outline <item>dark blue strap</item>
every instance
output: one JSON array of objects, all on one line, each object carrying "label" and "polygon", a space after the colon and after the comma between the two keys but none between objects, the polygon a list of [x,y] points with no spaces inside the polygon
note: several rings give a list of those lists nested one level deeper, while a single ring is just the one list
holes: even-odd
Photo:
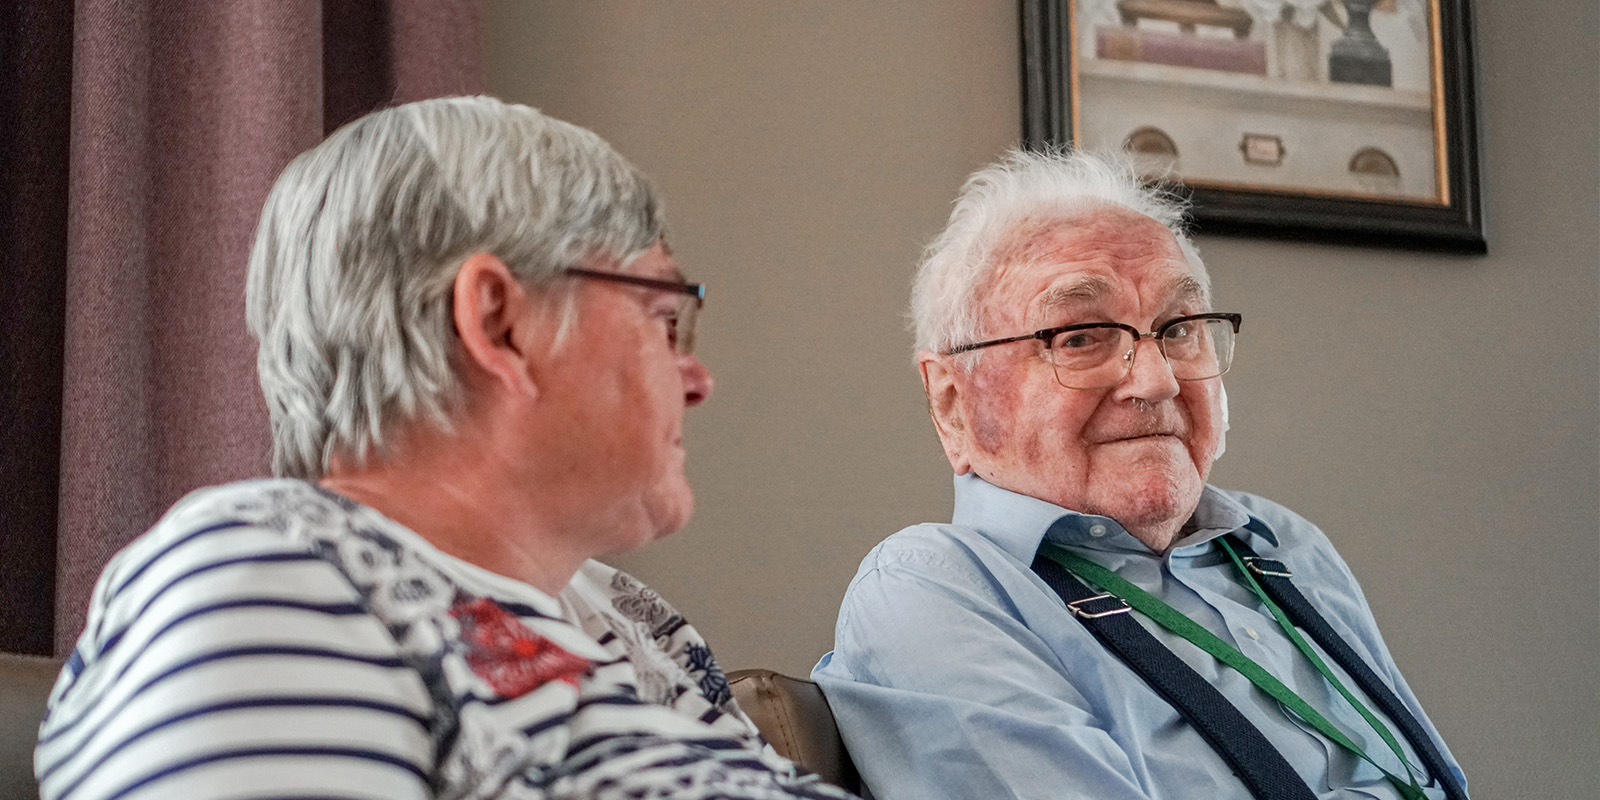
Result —
[{"label": "dark blue strap", "polygon": [[1188,721],[1227,763],[1256,800],[1315,800],[1315,795],[1272,744],[1223,695],[1133,619],[1126,604],[1113,597],[1096,593],[1056,563],[1040,555],[1033,560],[1032,569],[1061,597],[1076,618],[1113,653],[1121,659]]},{"label": "dark blue strap", "polygon": [[1342,668],[1401,731],[1422,760],[1425,767],[1443,789],[1448,800],[1468,800],[1465,793],[1434,743],[1408,709],[1356,652],[1333,629],[1290,580],[1290,571],[1279,562],[1260,558],[1240,537],[1228,534],[1229,542],[1242,557],[1255,560],[1252,572],[1260,585],[1296,626],[1307,633]]}]

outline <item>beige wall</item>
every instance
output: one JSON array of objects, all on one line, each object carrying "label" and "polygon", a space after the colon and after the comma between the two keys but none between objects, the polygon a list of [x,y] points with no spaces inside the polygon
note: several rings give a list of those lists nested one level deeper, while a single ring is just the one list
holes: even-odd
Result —
[{"label": "beige wall", "polygon": [[[690,415],[691,472],[701,509],[683,533],[623,561],[697,621],[729,667],[769,666],[800,675],[829,647],[835,606],[866,549],[904,524],[948,518],[949,477],[922,406],[900,314],[918,249],[939,227],[962,176],[1013,143],[1019,128],[1015,0],[927,0],[915,3],[684,1],[490,0],[487,20],[490,91],[598,130],[661,182],[667,195],[674,243],[688,272],[710,284],[702,353],[719,380],[714,398]],[[1593,0],[1547,0],[1537,3],[1477,2],[1490,255],[1480,258],[1203,236],[1222,306],[1246,314],[1239,364],[1229,378],[1235,428],[1214,481],[1274,497],[1317,521],[1335,540],[1363,582],[1397,659],[1464,764],[1478,798],[1593,798],[1600,783],[1600,548],[1600,339],[1597,54],[1600,26]]]}]

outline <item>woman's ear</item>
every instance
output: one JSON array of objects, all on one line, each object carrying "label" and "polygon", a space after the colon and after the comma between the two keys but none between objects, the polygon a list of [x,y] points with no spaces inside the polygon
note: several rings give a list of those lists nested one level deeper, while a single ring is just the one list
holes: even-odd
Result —
[{"label": "woman's ear", "polygon": [[529,312],[533,299],[503,261],[491,254],[480,252],[467,257],[458,269],[452,288],[452,314],[466,368],[508,391],[532,395],[537,393],[527,349],[534,339],[525,328],[538,322]]}]

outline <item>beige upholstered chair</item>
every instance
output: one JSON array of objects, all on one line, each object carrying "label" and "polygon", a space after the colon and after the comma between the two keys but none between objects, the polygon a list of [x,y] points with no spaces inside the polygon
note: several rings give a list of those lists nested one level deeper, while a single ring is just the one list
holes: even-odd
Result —
[{"label": "beige upholstered chair", "polygon": [[32,800],[39,796],[33,768],[33,751],[37,740],[39,724],[43,718],[49,693],[62,666],[62,661],[41,657],[0,654],[0,798],[7,800]]},{"label": "beige upholstered chair", "polygon": [[777,752],[816,773],[825,780],[853,792],[860,792],[859,776],[845,748],[826,700],[819,687],[811,681],[793,678],[766,669],[737,670],[728,675],[733,695]]}]

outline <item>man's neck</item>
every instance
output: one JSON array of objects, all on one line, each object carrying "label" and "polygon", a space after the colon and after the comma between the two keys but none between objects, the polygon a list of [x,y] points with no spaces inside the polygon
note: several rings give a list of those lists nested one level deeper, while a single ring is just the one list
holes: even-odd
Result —
[{"label": "man's neck", "polygon": [[1131,525],[1124,523],[1124,528],[1136,539],[1143,543],[1153,552],[1159,555],[1164,555],[1180,537],[1181,530],[1184,520],[1165,520],[1159,523],[1147,525]]}]

